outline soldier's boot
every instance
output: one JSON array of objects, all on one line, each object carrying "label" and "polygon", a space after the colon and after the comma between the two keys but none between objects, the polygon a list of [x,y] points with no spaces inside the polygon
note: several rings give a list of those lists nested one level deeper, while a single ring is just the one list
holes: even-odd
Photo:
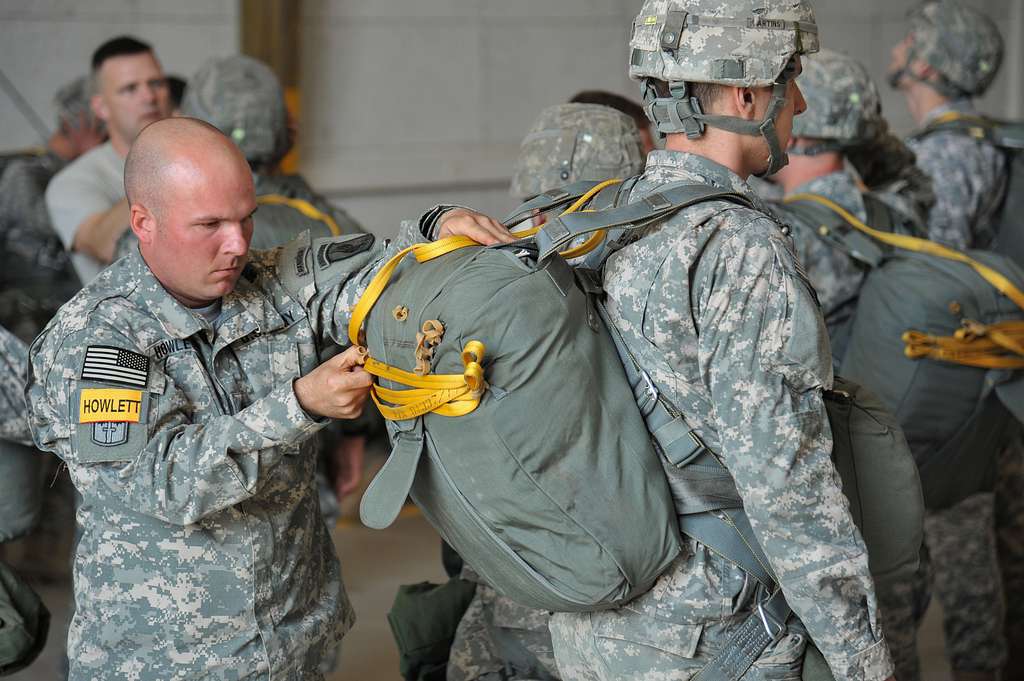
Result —
[{"label": "soldier's boot", "polygon": [[954,681],[999,681],[1000,677],[997,671],[961,671],[953,670],[953,677]]}]

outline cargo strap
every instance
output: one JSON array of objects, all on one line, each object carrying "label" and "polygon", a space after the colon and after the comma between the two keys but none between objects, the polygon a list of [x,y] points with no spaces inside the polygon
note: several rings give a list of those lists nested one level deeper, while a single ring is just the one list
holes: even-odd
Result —
[{"label": "cargo strap", "polygon": [[[463,374],[440,374],[423,376],[394,367],[367,356],[363,368],[373,376],[407,386],[409,390],[392,390],[376,384],[371,386],[371,396],[383,416],[390,420],[407,420],[431,412],[446,416],[460,416],[470,413],[477,407],[486,388],[482,365],[485,347],[480,341],[471,340],[463,346],[462,357],[464,368]],[[455,236],[431,243],[416,244],[401,251],[385,264],[373,278],[353,310],[348,328],[349,340],[354,345],[366,345],[362,335],[362,325],[399,265],[407,255],[413,254],[418,262],[426,262],[466,247],[482,247],[469,237]],[[385,401],[395,406],[384,405]]]},{"label": "cargo strap", "polygon": [[[905,354],[913,359],[926,358],[984,368],[1024,369],[1024,322],[1005,322],[988,326],[965,319],[965,326],[952,336],[938,337],[911,330],[903,334],[902,339],[906,345]],[[925,239],[905,235],[888,233],[869,227],[848,211],[834,202],[820,195],[801,193],[783,199],[785,204],[810,203],[826,207],[838,215],[856,230],[892,247],[928,255],[966,264],[998,291],[1010,299],[1024,311],[1024,294],[1005,275],[959,251]]]},{"label": "cargo strap", "polygon": [[568,213],[546,223],[537,230],[535,238],[539,250],[538,261],[544,261],[579,237],[597,233],[604,234],[609,229],[620,227],[631,229],[640,229],[653,221],[679,210],[702,202],[715,200],[731,202],[746,207],[752,207],[752,201],[739,193],[710,186],[680,183],[630,203],[598,212],[580,212]]},{"label": "cargo strap", "polygon": [[275,194],[259,195],[256,199],[258,205],[284,205],[295,209],[307,217],[325,223],[330,230],[333,236],[338,236],[342,234],[341,230],[334,219],[329,215],[319,210],[309,202],[305,200],[297,198],[291,198],[281,195]]},{"label": "cargo strap", "polygon": [[755,536],[730,473],[677,411],[664,398],[629,350],[603,304],[598,299],[595,304],[610,333],[638,405],[661,456],[677,507],[680,531],[757,579],[770,596],[759,604],[733,634],[720,652],[694,677],[703,681],[738,681],[770,644],[780,639],[786,633],[786,623],[792,612]]}]

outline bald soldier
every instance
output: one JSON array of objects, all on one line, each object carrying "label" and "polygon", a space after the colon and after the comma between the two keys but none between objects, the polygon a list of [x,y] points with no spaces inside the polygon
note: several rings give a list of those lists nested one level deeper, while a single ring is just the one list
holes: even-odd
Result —
[{"label": "bald soldier", "polygon": [[256,201],[250,169],[236,145],[213,127],[193,119],[171,118],[150,125],[138,136],[126,160],[125,187],[139,250],[108,268],[65,305],[31,347],[27,392],[35,444],[62,457],[83,500],[78,515],[82,530],[74,567],[77,608],[69,632],[70,680],[146,681],[153,679],[321,679],[317,666],[325,650],[335,645],[354,620],[329,535],[317,511],[311,438],[330,418],[350,419],[360,414],[371,382],[354,347],[321,364],[320,348],[344,341],[348,314],[385,251],[368,235],[297,241],[274,251],[248,253]]}]

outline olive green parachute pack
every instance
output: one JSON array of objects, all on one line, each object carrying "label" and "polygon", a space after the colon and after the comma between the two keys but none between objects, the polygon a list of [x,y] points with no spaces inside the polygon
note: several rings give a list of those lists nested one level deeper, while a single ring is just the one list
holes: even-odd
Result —
[{"label": "olive green parachute pack", "polygon": [[977,139],[984,139],[1002,151],[1006,158],[1009,177],[1004,200],[992,224],[988,226],[989,234],[981,242],[988,249],[1010,258],[1024,268],[1024,122],[1001,121],[987,117],[951,111],[939,117],[914,136],[920,139],[940,131],[955,131]]},{"label": "olive green parachute pack", "polygon": [[[897,417],[918,464],[927,508],[944,509],[976,492],[993,489],[996,457],[1016,418],[1024,420],[1024,334],[1024,271],[1008,256],[978,249],[961,253],[926,240],[898,234],[892,214],[869,210],[869,218],[880,221],[870,227],[822,196],[798,195],[787,198],[787,208],[801,214],[826,242],[869,268],[845,332],[845,352],[840,365],[841,374],[871,389]],[[866,194],[869,208],[874,201]]]},{"label": "olive green parachute pack", "polygon": [[0,561],[0,676],[12,674],[26,667],[34,661],[44,647],[49,629],[50,617],[49,612],[31,586],[5,564]]},{"label": "olive green parachute pack", "polygon": [[[523,215],[588,204],[598,212],[577,212],[549,220],[530,237],[510,245],[483,248],[461,237],[415,246],[382,268],[353,312],[349,338],[369,348],[365,368],[377,378],[371,394],[387,419],[394,450],[367,490],[360,507],[363,523],[380,529],[392,523],[409,494],[429,521],[479,575],[501,593],[526,606],[557,611],[585,611],[619,606],[647,589],[678,553],[680,530],[736,563],[765,585],[770,595],[740,627],[726,651],[710,665],[707,678],[738,678],[780,632],[791,612],[745,515],[731,476],[633,359],[603,311],[599,265],[617,245],[605,243],[593,269],[569,267],[559,252],[598,233],[628,237],[636,228],[700,201],[718,200],[750,205],[744,196],[706,186],[674,184],[637,202],[627,202],[634,179],[622,184],[584,182],[536,197],[507,218],[506,224],[518,224]],[[836,443],[834,458],[853,512],[868,545],[872,572],[878,580],[904,578],[917,568],[923,512],[917,471],[897,422],[867,391],[841,381],[825,395]]]}]

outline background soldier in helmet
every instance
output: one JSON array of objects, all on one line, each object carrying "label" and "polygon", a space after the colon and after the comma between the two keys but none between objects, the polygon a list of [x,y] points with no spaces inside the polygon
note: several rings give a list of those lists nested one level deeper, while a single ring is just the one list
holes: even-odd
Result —
[{"label": "background soldier in helmet", "polygon": [[[928,223],[929,238],[962,249],[991,247],[995,236],[991,225],[1003,201],[1008,175],[1005,156],[993,143],[955,130],[929,130],[944,120],[977,115],[972,99],[983,94],[993,81],[1003,60],[1003,41],[994,23],[981,12],[953,0],[924,2],[910,14],[910,31],[892,51],[889,82],[903,93],[909,109],[921,131],[908,142],[917,155],[918,165],[936,181],[936,202]],[[994,492],[981,492],[944,511],[932,513],[926,523],[926,534],[935,573],[935,594],[944,607],[944,627],[947,649],[957,679],[994,679],[1008,657],[1004,627],[1004,597],[996,553]],[[1005,620],[1016,633],[1018,649],[1024,642],[1024,604],[1020,603],[1024,589],[1024,546],[1020,540],[1024,508],[1007,508],[1002,514],[1017,530],[1005,532],[1003,564],[1007,588],[1017,594],[1005,600],[1016,611]],[[1023,452],[1019,445],[1007,448],[1001,459],[1000,484],[1024,489]],[[1010,504],[1020,505],[1023,500],[1007,497]]]},{"label": "background soldier in helmet", "polygon": [[[516,198],[525,201],[545,192],[583,180],[625,179],[639,173],[643,165],[641,137],[634,121],[627,115],[609,107],[595,104],[572,103],[553,106],[543,110],[522,142],[509,192]],[[447,671],[447,681],[471,681],[481,679],[555,679],[557,674],[548,627],[550,612],[521,606],[484,583],[467,567],[462,578],[478,582],[474,597],[459,625],[451,651]]]},{"label": "background soldier in helmet", "polygon": [[[653,151],[629,199],[636,201],[676,182],[731,191],[739,202],[715,200],[697,204],[650,223],[639,238],[611,255],[603,273],[609,315],[632,355],[696,435],[730,472],[774,578],[765,584],[703,544],[684,536],[684,551],[648,592],[620,609],[590,613],[555,613],[549,626],[562,678],[585,679],[719,678],[799,678],[811,637],[837,679],[879,680],[892,676],[893,664],[879,624],[866,551],[838,485],[830,458],[832,441],[822,396],[833,380],[826,330],[815,298],[784,231],[744,179],[753,174],[772,174],[784,166],[792,119],[806,107],[795,80],[800,70],[800,55],[818,50],[813,10],[805,2],[733,0],[647,0],[633,26],[630,76],[640,81],[649,117],[667,137],[665,151]],[[465,210],[440,207],[423,217],[422,229],[443,235],[481,217]],[[783,594],[797,618],[771,614]]]}]

